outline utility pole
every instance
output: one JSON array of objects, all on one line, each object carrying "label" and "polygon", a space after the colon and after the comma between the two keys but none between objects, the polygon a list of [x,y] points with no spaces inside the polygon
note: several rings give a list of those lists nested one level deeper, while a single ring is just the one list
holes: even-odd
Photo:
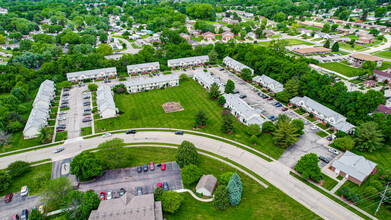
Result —
[{"label": "utility pole", "polygon": [[380,201],[378,206],[374,215],[376,215],[378,211],[379,210],[385,196],[390,182],[388,182],[385,190],[382,196],[382,197],[381,201]]}]

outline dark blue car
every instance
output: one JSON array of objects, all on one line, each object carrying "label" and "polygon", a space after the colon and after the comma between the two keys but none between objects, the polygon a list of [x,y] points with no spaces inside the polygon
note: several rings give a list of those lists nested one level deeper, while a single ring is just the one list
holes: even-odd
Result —
[{"label": "dark blue car", "polygon": [[272,121],[276,120],[276,118],[273,114],[272,116],[269,116],[268,119]]},{"label": "dark blue car", "polygon": [[283,105],[279,103],[277,103],[276,102],[275,107],[281,107]]}]

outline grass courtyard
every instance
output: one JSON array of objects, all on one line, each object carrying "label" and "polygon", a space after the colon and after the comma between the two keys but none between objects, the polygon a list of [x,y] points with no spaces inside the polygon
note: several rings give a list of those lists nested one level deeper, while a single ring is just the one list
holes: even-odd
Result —
[{"label": "grass courtyard", "polygon": [[346,76],[349,77],[357,76],[359,69],[348,66],[347,65],[336,62],[331,62],[327,63],[319,63],[318,65],[326,69],[337,72]]},{"label": "grass courtyard", "polygon": [[[206,127],[200,128],[197,131],[213,134],[243,143],[269,155],[277,160],[285,150],[275,145],[270,134],[261,133],[258,138],[258,144],[254,145],[250,144],[249,136],[246,132],[247,126],[234,119],[234,131],[231,135],[221,132],[222,121],[221,112],[224,109],[216,103],[218,102],[210,100],[207,92],[202,87],[192,80],[184,82],[180,82],[180,86],[170,88],[153,90],[132,94],[115,95],[115,100],[117,108],[124,113],[115,118],[100,120],[95,121],[95,132],[99,133],[103,127],[106,131],[130,128],[171,128],[192,130],[195,124],[194,115],[200,110],[204,110],[209,119]],[[179,102],[185,110],[166,114],[161,106],[167,102]]]},{"label": "grass courtyard", "polygon": [[380,57],[385,58],[391,59],[391,51],[389,50],[385,50],[383,51],[379,51],[371,53],[372,55]]},{"label": "grass courtyard", "polygon": [[[315,45],[312,43],[296,39],[284,39],[284,41],[287,41],[288,45],[286,46],[299,45],[303,44],[306,45]],[[264,46],[268,46],[270,45],[270,41],[260,41],[262,42],[258,42],[258,44]]]},{"label": "grass courtyard", "polygon": [[[211,203],[199,202],[187,193],[182,193],[184,200],[176,213],[172,214],[164,213],[164,218],[169,220],[174,219],[288,219],[294,216],[302,216],[308,219],[313,219],[318,217],[318,216],[270,184],[268,188],[265,188],[249,177],[226,164],[201,154],[198,167],[202,169],[205,174],[212,174],[218,179],[223,172],[238,172],[243,185],[243,192],[241,202],[238,206],[231,207],[227,210],[223,211],[219,211],[214,208]],[[174,161],[176,149],[151,147],[132,147],[126,149],[132,157],[130,162],[134,166],[152,161],[157,162]]]}]

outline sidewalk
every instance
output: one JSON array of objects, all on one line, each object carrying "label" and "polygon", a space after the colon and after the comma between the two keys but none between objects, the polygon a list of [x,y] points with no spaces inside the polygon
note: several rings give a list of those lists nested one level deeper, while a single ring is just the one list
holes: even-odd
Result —
[{"label": "sidewalk", "polygon": [[330,190],[330,193],[334,194],[347,180],[347,178],[343,178],[339,183]]}]

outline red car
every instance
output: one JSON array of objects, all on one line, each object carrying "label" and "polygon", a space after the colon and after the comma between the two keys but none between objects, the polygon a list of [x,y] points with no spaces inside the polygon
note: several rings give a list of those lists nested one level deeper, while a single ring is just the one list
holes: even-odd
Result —
[{"label": "red car", "polygon": [[150,162],[150,169],[151,171],[155,170],[155,167],[153,162]]},{"label": "red car", "polygon": [[65,129],[56,129],[56,132],[61,132],[65,131]]},{"label": "red car", "polygon": [[161,188],[162,188],[162,183],[160,181],[158,184],[157,182],[157,186]]},{"label": "red car", "polygon": [[161,169],[163,172],[166,168],[166,163],[162,163],[161,165]]},{"label": "red car", "polygon": [[19,218],[20,220],[19,215],[15,214],[12,218],[12,220],[19,220]]},{"label": "red car", "polygon": [[5,203],[7,203],[11,202],[13,197],[13,193],[8,193],[5,197]]},{"label": "red car", "polygon": [[282,108],[282,111],[287,111],[289,109],[287,108]]},{"label": "red car", "polygon": [[266,100],[270,100],[269,101],[274,99],[272,98],[274,97],[270,97]]},{"label": "red car", "polygon": [[101,200],[105,200],[105,192],[101,191],[103,192],[100,192],[99,199]]},{"label": "red car", "polygon": [[89,116],[85,117],[82,119],[91,119],[91,117]]}]

